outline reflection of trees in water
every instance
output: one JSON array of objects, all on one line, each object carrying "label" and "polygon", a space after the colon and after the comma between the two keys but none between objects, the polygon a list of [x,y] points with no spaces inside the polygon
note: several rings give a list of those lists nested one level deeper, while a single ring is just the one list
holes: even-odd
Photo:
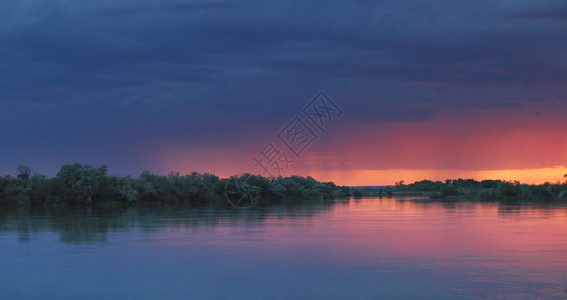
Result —
[{"label": "reflection of trees in water", "polygon": [[17,232],[19,242],[31,242],[43,232],[54,232],[58,234],[62,242],[76,243],[91,242],[106,242],[108,232],[126,232],[138,227],[140,231],[148,232],[170,228],[177,229],[189,229],[197,231],[205,227],[209,230],[214,230],[215,226],[223,225],[228,226],[262,226],[267,219],[284,219],[307,218],[313,217],[323,212],[329,211],[334,201],[322,201],[317,203],[306,203],[294,206],[273,206],[266,208],[236,209],[219,209],[212,207],[163,206],[157,207],[103,208],[97,207],[75,209],[26,209],[22,208],[5,211],[0,211],[0,232]]},{"label": "reflection of trees in water", "polygon": [[272,206],[263,208],[241,209],[221,209],[213,207],[164,206],[150,207],[110,208],[97,207],[76,209],[36,209],[22,208],[0,211],[0,232],[16,233],[20,242],[32,242],[39,237],[40,233],[53,232],[57,234],[62,242],[74,243],[95,242],[105,243],[109,232],[127,232],[135,228],[143,232],[148,232],[171,229],[179,229],[195,231],[215,231],[218,226],[247,226],[254,227],[263,226],[267,220],[280,220],[306,218],[311,218],[328,211],[334,206],[351,205],[356,206],[363,205],[365,201],[395,201],[395,206],[400,209],[416,207],[425,210],[435,207],[441,208],[447,213],[458,213],[476,210],[480,208],[493,210],[503,217],[510,217],[530,215],[545,216],[567,215],[567,203],[556,204],[466,202],[458,201],[414,201],[406,199],[392,199],[364,198],[347,201],[325,201],[301,204],[293,206]]},{"label": "reflection of trees in water", "polygon": [[422,198],[417,199],[405,199],[398,201],[397,205],[401,208],[403,208],[404,203],[410,203],[422,209],[427,209],[427,207],[435,206],[443,208],[445,212],[450,213],[473,211],[479,208],[488,210],[492,209],[496,210],[499,215],[503,217],[523,216],[528,214],[535,215],[546,216],[567,215],[567,203],[563,202],[539,202],[515,200],[516,201],[493,201],[489,202],[483,201],[451,200],[433,200]]},{"label": "reflection of trees in water", "polygon": [[511,217],[528,215],[535,215],[539,216],[548,217],[560,215],[564,216],[567,215],[567,203],[541,203],[537,204],[531,203],[500,203],[498,207],[498,212],[500,216],[507,217]]}]

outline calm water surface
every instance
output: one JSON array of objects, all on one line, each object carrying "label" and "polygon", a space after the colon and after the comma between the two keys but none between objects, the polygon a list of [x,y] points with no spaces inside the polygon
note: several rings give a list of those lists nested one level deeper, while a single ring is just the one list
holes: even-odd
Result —
[{"label": "calm water surface", "polygon": [[567,210],[565,205],[507,205],[495,203],[425,203],[406,198],[342,200],[331,204],[239,210],[182,208],[136,209],[97,209],[77,211],[40,211],[18,210],[0,213],[0,299],[228,299],[270,298],[294,299],[459,298],[505,298],[509,299],[566,298],[564,287],[567,283]]}]

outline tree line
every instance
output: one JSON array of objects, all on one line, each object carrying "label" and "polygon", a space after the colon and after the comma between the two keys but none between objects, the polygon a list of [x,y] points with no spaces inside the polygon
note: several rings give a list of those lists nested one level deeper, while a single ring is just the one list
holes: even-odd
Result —
[{"label": "tree line", "polygon": [[[567,201],[567,181],[563,183],[559,182],[553,183],[547,182],[539,185],[531,184],[523,184],[517,181],[487,180],[477,181],[473,179],[448,179],[444,182],[427,180],[418,181],[410,184],[404,184],[402,180],[393,188],[394,192],[430,192],[430,198],[440,198],[459,197],[465,199],[471,199],[488,201],[509,200],[542,201]],[[567,173],[564,177],[567,177]]]},{"label": "tree line", "polygon": [[177,172],[171,172],[166,176],[153,174],[145,170],[139,177],[108,175],[108,168],[105,164],[97,168],[87,164],[74,163],[62,166],[56,176],[51,178],[40,174],[33,174],[28,166],[19,166],[15,177],[8,175],[0,178],[0,206],[87,206],[112,203],[125,204],[145,203],[149,204],[166,203],[188,204],[193,205],[209,204],[228,205],[226,194],[227,187],[245,183],[248,186],[253,186],[258,193],[259,205],[265,205],[275,203],[330,199],[351,196],[351,191],[349,187],[336,186],[333,182],[320,182],[310,177],[302,177],[298,176],[271,178],[250,174],[222,179],[213,174],[196,172],[186,175],[181,175]]}]

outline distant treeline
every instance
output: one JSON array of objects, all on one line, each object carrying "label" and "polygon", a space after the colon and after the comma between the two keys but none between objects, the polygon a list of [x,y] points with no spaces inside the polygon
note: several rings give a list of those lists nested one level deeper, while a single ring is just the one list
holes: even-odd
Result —
[{"label": "distant treeline", "polygon": [[490,180],[478,181],[471,179],[446,180],[445,182],[425,180],[407,184],[402,181],[391,187],[368,187],[354,188],[338,186],[331,182],[320,182],[310,177],[302,177],[298,176],[271,178],[248,174],[222,179],[213,174],[194,172],[186,176],[173,171],[166,176],[153,174],[145,171],[137,178],[108,175],[107,165],[96,168],[89,165],[76,163],[62,166],[55,177],[49,178],[45,175],[31,174],[30,168],[23,166],[18,167],[16,176],[0,177],[0,207],[13,206],[90,206],[100,204],[178,204],[201,205],[205,204],[246,206],[251,204],[256,205],[266,205],[278,203],[299,203],[312,200],[325,200],[353,196],[357,197],[366,196],[389,197],[399,195],[421,195],[433,198],[456,198],[468,200],[495,201],[514,199],[530,201],[567,201],[567,183],[547,183],[540,185],[531,185],[498,180]]},{"label": "distant treeline", "polygon": [[438,198],[459,197],[465,199],[471,199],[485,201],[512,200],[539,201],[567,201],[567,183],[548,183],[537,185],[522,184],[519,182],[513,182],[498,180],[489,180],[477,181],[473,179],[461,179],[451,180],[449,179],[444,182],[425,180],[412,183],[407,185],[402,182],[398,182],[392,189],[393,193],[410,192],[423,192],[431,198]]},{"label": "distant treeline", "polygon": [[301,202],[307,200],[320,200],[351,196],[351,188],[338,186],[331,182],[319,182],[312,178],[298,176],[271,178],[247,174],[242,176],[223,179],[209,173],[194,173],[187,175],[172,172],[165,176],[153,174],[145,171],[137,178],[126,176],[110,176],[106,165],[96,168],[89,165],[76,163],[62,166],[56,177],[50,178],[44,175],[32,174],[28,167],[19,166],[16,177],[8,176],[0,177],[0,206],[87,206],[101,204],[131,204],[144,203],[148,204],[169,203],[197,205],[207,204],[230,205],[226,195],[235,198],[232,202],[244,206],[251,196],[255,204],[262,205],[286,202]]}]

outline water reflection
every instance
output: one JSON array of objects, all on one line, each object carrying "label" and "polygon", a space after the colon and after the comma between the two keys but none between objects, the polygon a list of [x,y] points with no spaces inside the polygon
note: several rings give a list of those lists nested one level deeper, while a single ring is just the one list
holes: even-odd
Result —
[{"label": "water reflection", "polygon": [[386,212],[394,212],[400,216],[414,216],[428,213],[443,214],[489,214],[505,219],[538,218],[567,217],[567,204],[524,204],[464,202],[452,201],[448,202],[423,200],[418,198],[399,198],[395,199],[379,198],[353,198],[349,200],[306,204],[291,207],[281,206],[247,209],[219,209],[212,207],[175,207],[177,206],[113,208],[52,209],[22,208],[0,211],[0,231],[17,232],[19,242],[32,242],[34,235],[43,232],[58,232],[61,241],[73,243],[90,242],[104,243],[108,232],[129,231],[133,228],[138,228],[143,232],[149,232],[166,228],[171,229],[187,229],[198,230],[202,227],[229,226],[243,225],[250,226],[261,226],[268,220],[280,220],[306,218],[311,218],[323,213],[329,214],[342,208],[357,209],[356,224],[360,224],[369,215],[376,216]]},{"label": "water reflection", "polygon": [[291,206],[228,210],[209,207],[173,207],[97,208],[77,210],[39,210],[19,209],[0,212],[0,269],[7,280],[0,284],[0,291],[16,298],[25,290],[29,298],[36,298],[49,288],[43,282],[49,278],[60,284],[80,287],[72,294],[62,294],[65,288],[47,294],[57,298],[71,298],[89,293],[95,298],[287,298],[454,298],[539,298],[562,297],[567,267],[567,208],[565,204],[535,204],[483,202],[433,202],[425,199],[405,198],[387,199],[367,198]]},{"label": "water reflection", "polygon": [[240,209],[220,209],[212,207],[183,207],[171,206],[149,207],[112,207],[87,208],[73,209],[55,208],[51,209],[21,208],[0,211],[0,231],[17,233],[19,242],[32,242],[36,236],[42,232],[55,232],[59,234],[61,242],[79,243],[86,242],[95,242],[104,243],[107,239],[107,233],[112,232],[129,231],[136,228],[144,232],[150,232],[166,228],[170,230],[176,228],[198,230],[202,227],[214,228],[218,226],[234,226],[238,225],[255,226],[262,226],[266,219],[286,219],[309,218],[330,210],[333,205],[343,205],[349,201],[340,201],[330,202],[304,204],[299,206],[279,206],[264,208]]}]

